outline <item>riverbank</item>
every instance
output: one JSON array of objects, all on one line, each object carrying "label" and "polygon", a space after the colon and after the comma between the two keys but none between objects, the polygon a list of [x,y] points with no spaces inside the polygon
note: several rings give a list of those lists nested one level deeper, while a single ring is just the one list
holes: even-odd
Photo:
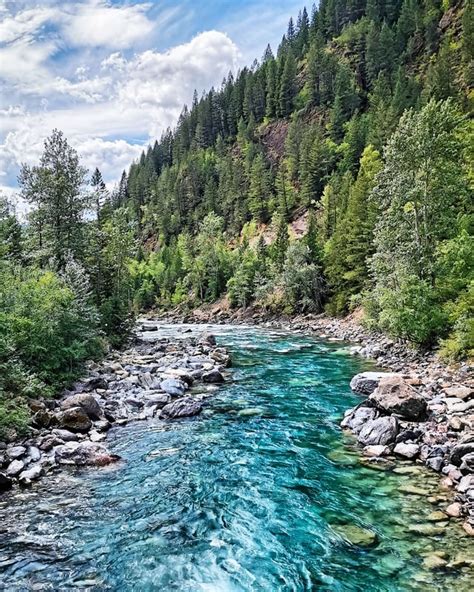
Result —
[{"label": "riverbank", "polygon": [[111,453],[105,444],[107,432],[112,427],[126,424],[131,421],[151,419],[155,417],[167,421],[196,415],[201,412],[206,400],[225,378],[225,368],[231,363],[226,349],[217,346],[213,336],[205,334],[172,341],[166,338],[146,340],[148,330],[152,335],[157,325],[143,322],[137,329],[129,347],[123,351],[114,351],[101,362],[89,364],[87,377],[77,382],[59,398],[30,401],[30,407],[34,413],[29,436],[10,442],[0,442],[0,492],[19,486],[29,486],[36,481],[67,466],[102,466],[121,461],[120,457]]},{"label": "riverbank", "polygon": [[381,464],[395,460],[409,460],[419,465],[423,464],[439,474],[442,487],[452,490],[452,500],[447,504],[434,502],[441,515],[459,520],[468,535],[474,536],[474,375],[472,366],[466,363],[453,366],[443,363],[434,352],[418,350],[401,341],[395,341],[377,332],[365,329],[356,314],[340,320],[312,314],[290,317],[279,317],[254,309],[234,311],[225,306],[215,305],[200,308],[185,316],[178,312],[154,317],[168,322],[249,324],[309,334],[319,338],[353,343],[348,352],[374,361],[382,372],[378,375],[355,377],[350,386],[364,397],[356,407],[347,411],[340,426],[353,433],[369,462]]}]

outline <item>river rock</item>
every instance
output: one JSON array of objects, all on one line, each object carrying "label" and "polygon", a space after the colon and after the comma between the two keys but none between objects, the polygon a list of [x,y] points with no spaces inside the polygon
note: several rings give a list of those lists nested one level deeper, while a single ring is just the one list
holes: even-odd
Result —
[{"label": "river rock", "polygon": [[77,432],[87,432],[91,428],[92,424],[91,420],[85,411],[80,407],[73,407],[63,411],[57,416],[61,427]]},{"label": "river rock", "polygon": [[63,441],[63,442],[76,441],[78,440],[78,435],[68,430],[64,429],[57,428],[52,431],[52,434]]},{"label": "river rock", "polygon": [[462,458],[466,455],[470,453],[474,452],[474,433],[470,433],[461,438],[458,443],[452,449],[450,455],[450,460],[454,465],[459,466],[462,462]]},{"label": "river rock", "polygon": [[424,417],[426,410],[426,402],[424,398],[400,376],[398,375],[391,376],[382,378],[374,392],[370,395],[369,399],[374,403],[377,408],[386,413],[395,414],[405,419],[417,421]]},{"label": "river rock", "polygon": [[335,525],[331,528],[347,542],[355,546],[366,547],[370,547],[376,544],[378,539],[376,533],[368,529],[352,524],[347,524],[343,525]]},{"label": "river rock", "polygon": [[203,382],[208,383],[214,383],[212,384],[220,383],[224,382],[224,378],[221,373],[216,367],[208,372],[203,373],[202,378]]},{"label": "river rock", "polygon": [[81,408],[86,413],[89,418],[94,419],[98,419],[101,415],[101,410],[99,405],[97,401],[91,394],[87,393],[79,393],[68,397],[61,402],[61,408],[65,410],[77,407]]},{"label": "river rock", "polygon": [[0,492],[2,492],[6,491],[12,487],[13,483],[12,479],[7,475],[4,473],[0,473]]},{"label": "river rock", "polygon": [[173,378],[167,378],[160,383],[160,388],[166,393],[172,396],[183,396],[187,387],[186,383],[181,380]]},{"label": "river rock", "polygon": [[198,414],[202,411],[202,403],[199,401],[190,397],[184,397],[186,398],[179,399],[166,405],[161,411],[159,417],[162,419],[174,419],[183,417],[194,416]]},{"label": "river rock", "polygon": [[393,373],[379,372],[368,372],[363,372],[358,374],[353,377],[350,383],[350,386],[353,391],[365,395],[370,395],[377,387],[381,379],[385,377],[395,376]]},{"label": "river rock", "polygon": [[80,443],[70,442],[62,446],[58,446],[55,450],[56,461],[62,464],[89,465],[104,466],[120,460],[119,456],[110,452],[104,445],[89,441],[85,441]]},{"label": "river rock", "polygon": [[45,409],[40,409],[33,415],[32,422],[35,427],[42,428],[46,428],[50,426],[55,421],[55,417],[52,412]]},{"label": "river rock", "polygon": [[26,448],[23,446],[18,445],[20,446],[15,446],[8,449],[7,449],[6,453],[7,457],[11,460],[14,460],[19,458],[26,454]]},{"label": "river rock", "polygon": [[433,553],[426,556],[423,561],[423,567],[430,570],[442,569],[448,564],[447,560],[434,553]]},{"label": "river rock", "polygon": [[32,481],[37,480],[41,476],[43,472],[43,467],[39,464],[35,464],[28,469],[20,473],[19,480],[20,484],[25,485],[30,485]]},{"label": "river rock", "polygon": [[472,452],[467,454],[462,457],[462,461],[460,466],[460,470],[463,474],[474,473],[474,452]]},{"label": "river rock", "polygon": [[108,384],[103,376],[98,376],[96,377],[91,377],[75,385],[76,390],[79,390],[83,392],[89,392],[97,389],[101,389],[105,390],[108,388]]},{"label": "river rock", "polygon": [[204,333],[199,340],[199,344],[208,346],[212,347],[216,345],[216,339],[214,335],[209,333]]},{"label": "river rock", "polygon": [[474,489],[474,475],[467,475],[463,477],[462,477],[458,484],[456,489],[461,493],[465,493],[469,490]]},{"label": "river rock", "polygon": [[391,451],[389,447],[384,445],[370,445],[372,446],[367,446],[364,448],[364,452],[367,456],[374,457],[386,456],[390,454]]},{"label": "river rock", "polygon": [[35,446],[29,446],[28,449],[28,457],[31,462],[37,462],[41,457],[41,453],[39,449]]},{"label": "river rock", "polygon": [[463,400],[467,400],[474,397],[474,390],[469,387],[460,385],[456,385],[456,386],[445,388],[444,391],[448,397],[454,397]]},{"label": "river rock", "polygon": [[6,472],[7,476],[12,477],[17,476],[23,469],[25,465],[24,461],[18,460],[13,460],[8,466]]},{"label": "river rock", "polygon": [[394,449],[394,453],[405,458],[412,459],[418,456],[420,448],[418,444],[412,444],[400,442],[396,445]]},{"label": "river rock", "polygon": [[373,408],[364,406],[360,406],[355,408],[348,412],[341,423],[341,427],[348,428],[356,434],[360,432],[366,423],[375,419],[380,415],[377,410]]},{"label": "river rock", "polygon": [[374,445],[386,445],[392,443],[395,439],[398,432],[398,423],[396,418],[392,416],[388,417],[384,416],[373,420],[369,420],[362,428],[358,435],[358,441],[365,446]]},{"label": "river rock", "polygon": [[457,502],[452,503],[446,507],[445,512],[447,516],[456,518],[461,516],[462,512],[462,507],[461,503]]}]

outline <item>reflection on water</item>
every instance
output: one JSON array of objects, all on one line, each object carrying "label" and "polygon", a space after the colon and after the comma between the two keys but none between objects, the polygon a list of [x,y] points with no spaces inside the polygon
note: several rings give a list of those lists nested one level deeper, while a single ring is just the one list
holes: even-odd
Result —
[{"label": "reflection on water", "polygon": [[[467,565],[472,554],[472,543],[458,526],[433,520],[433,512],[445,495],[437,489],[437,477],[408,466],[396,472],[362,464],[352,444],[337,427],[343,411],[360,400],[347,388],[351,376],[369,365],[342,353],[341,344],[317,342],[306,337],[251,328],[221,326],[211,328],[234,355],[233,381],[217,391],[200,417],[182,421],[141,423],[115,429],[109,434],[110,447],[126,460],[115,467],[102,470],[78,470],[46,480],[33,489],[12,493],[0,499],[0,583],[5,590],[121,590],[233,591],[335,591],[468,590],[473,573]],[[431,493],[433,506],[417,493],[403,493],[404,486],[418,484],[418,488]],[[160,329],[159,335],[188,336],[181,327],[167,326]],[[433,557],[444,557],[451,569],[432,570]]]}]

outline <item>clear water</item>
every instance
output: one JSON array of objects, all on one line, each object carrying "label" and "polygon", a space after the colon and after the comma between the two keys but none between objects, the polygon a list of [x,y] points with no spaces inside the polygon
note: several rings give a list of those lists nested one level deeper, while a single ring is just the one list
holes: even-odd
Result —
[{"label": "clear water", "polygon": [[[436,509],[419,496],[403,494],[398,488],[419,482],[444,502],[431,473],[402,475],[362,464],[350,438],[342,434],[338,425],[344,410],[360,401],[347,386],[353,374],[370,366],[348,355],[340,344],[319,342],[307,337],[240,327],[214,327],[219,342],[231,349],[234,365],[230,381],[211,398],[203,416],[177,422],[137,423],[111,431],[108,444],[126,460],[115,468],[79,470],[42,481],[37,487],[0,498],[0,590],[18,590],[223,591],[345,591],[468,590],[471,573],[467,567],[454,572],[432,572],[422,567],[423,553],[443,550],[451,557],[472,552],[472,544],[457,526],[442,527],[443,533],[425,537],[409,531],[410,525],[427,523],[427,515]],[[358,524],[377,533],[378,545],[368,548],[350,545],[341,534],[341,526]],[[181,335],[179,328],[167,327],[160,334]]]}]

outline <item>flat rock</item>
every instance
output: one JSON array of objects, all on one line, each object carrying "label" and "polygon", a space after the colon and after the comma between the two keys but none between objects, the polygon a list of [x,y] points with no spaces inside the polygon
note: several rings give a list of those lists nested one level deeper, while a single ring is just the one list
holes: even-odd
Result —
[{"label": "flat rock", "polygon": [[446,507],[445,512],[447,516],[456,518],[461,516],[462,512],[462,507],[461,503],[457,502],[453,502],[453,503]]},{"label": "flat rock", "polygon": [[104,466],[120,460],[119,456],[110,452],[104,445],[89,441],[85,441],[80,443],[70,442],[63,446],[58,446],[55,450],[56,460],[61,464],[73,464],[82,466],[85,465]]},{"label": "flat rock", "polygon": [[352,524],[347,524],[343,525],[336,525],[332,526],[333,530],[347,542],[354,546],[367,547],[374,546],[378,540],[376,533],[368,529]]},{"label": "flat rock", "polygon": [[162,419],[175,419],[185,417],[194,416],[198,414],[202,411],[202,403],[199,401],[190,397],[186,397],[172,402],[163,407],[159,417]]},{"label": "flat rock", "polygon": [[370,395],[369,399],[374,403],[377,408],[386,413],[395,414],[404,419],[415,421],[420,420],[424,417],[426,410],[426,402],[424,398],[399,375],[393,375],[391,376],[382,378],[374,392]]},{"label": "flat rock", "polygon": [[57,428],[53,429],[52,433],[55,437],[56,436],[65,442],[73,441],[77,441],[78,439],[78,435],[68,430]]},{"label": "flat rock", "polygon": [[361,430],[358,435],[358,441],[365,446],[374,445],[386,445],[394,442],[398,431],[398,423],[395,417],[391,416],[387,417],[380,417],[376,419],[368,421]]},{"label": "flat rock", "polygon": [[19,482],[23,485],[30,485],[32,481],[39,479],[43,472],[43,468],[40,464],[36,464],[31,466],[30,468],[20,473],[19,478]]},{"label": "flat rock", "polygon": [[160,383],[160,388],[166,393],[172,396],[183,396],[187,388],[187,384],[183,381],[179,379],[171,378],[167,378]]},{"label": "flat rock", "polygon": [[452,448],[450,455],[450,462],[458,467],[460,465],[464,456],[470,453],[474,452],[474,433],[470,433],[461,438],[457,444]]},{"label": "flat rock", "polygon": [[364,449],[364,453],[369,456],[372,457],[377,457],[389,455],[391,451],[389,447],[384,445],[372,445],[370,446],[366,446]]},{"label": "flat rock", "polygon": [[434,553],[433,553],[426,556],[423,561],[423,566],[427,569],[432,570],[441,569],[445,567],[448,563],[445,559]]},{"label": "flat rock", "polygon": [[19,458],[26,454],[26,447],[22,446],[18,445],[20,446],[14,446],[8,449],[7,449],[6,453],[7,457],[11,460],[14,460]]},{"label": "flat rock", "polygon": [[350,383],[350,387],[353,391],[364,395],[368,395],[372,394],[377,387],[381,379],[386,377],[397,376],[393,373],[381,372],[369,372],[363,372],[356,375],[352,378]]},{"label": "flat rock", "polygon": [[448,397],[454,397],[463,400],[467,400],[474,397],[474,390],[469,387],[461,385],[457,385],[451,387],[445,388],[444,391]]}]

